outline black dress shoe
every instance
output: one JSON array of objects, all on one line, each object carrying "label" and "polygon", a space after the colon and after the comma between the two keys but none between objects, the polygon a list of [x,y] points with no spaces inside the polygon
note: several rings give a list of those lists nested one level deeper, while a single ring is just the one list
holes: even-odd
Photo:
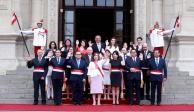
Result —
[{"label": "black dress shoe", "polygon": [[38,102],[34,102],[33,105],[38,105]]},{"label": "black dress shoe", "polygon": [[131,102],[129,102],[129,105],[133,105],[133,103]]},{"label": "black dress shoe", "polygon": [[151,105],[154,105],[154,103],[151,103]]},{"label": "black dress shoe", "polygon": [[150,97],[150,95],[146,95],[146,100],[151,100]]},{"label": "black dress shoe", "polygon": [[77,105],[77,102],[73,102],[73,105]]},{"label": "black dress shoe", "polygon": [[160,106],[161,103],[159,102],[158,101],[157,106]]},{"label": "black dress shoe", "polygon": [[42,102],[42,105],[46,105],[46,102]]},{"label": "black dress shoe", "polygon": [[82,105],[82,102],[79,102],[78,105]]},{"label": "black dress shoe", "polygon": [[57,106],[58,106],[62,105],[59,103],[54,104]]},{"label": "black dress shoe", "polygon": [[137,102],[137,105],[140,105],[140,102]]}]

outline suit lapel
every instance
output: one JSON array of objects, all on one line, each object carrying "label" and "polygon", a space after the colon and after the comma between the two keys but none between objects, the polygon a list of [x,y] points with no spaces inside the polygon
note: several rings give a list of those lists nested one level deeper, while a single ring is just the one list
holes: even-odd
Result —
[{"label": "suit lapel", "polygon": [[74,63],[77,67],[78,68],[79,68],[76,58],[74,62],[76,63]]},{"label": "suit lapel", "polygon": [[161,58],[159,58],[158,68],[160,66],[161,62]]},{"label": "suit lapel", "polygon": [[156,67],[158,67],[155,61],[155,58],[153,58],[153,62]]}]

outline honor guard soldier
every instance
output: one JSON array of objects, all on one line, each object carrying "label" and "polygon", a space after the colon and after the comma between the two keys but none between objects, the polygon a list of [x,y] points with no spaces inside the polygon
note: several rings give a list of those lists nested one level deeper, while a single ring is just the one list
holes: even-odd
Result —
[{"label": "honor guard soldier", "polygon": [[54,95],[54,104],[57,105],[61,105],[62,101],[62,90],[65,74],[66,61],[64,57],[63,59],[61,56],[61,52],[60,50],[56,50],[55,54],[55,58],[53,58],[50,60],[50,64],[53,68],[51,77],[53,85]]},{"label": "honor guard soldier", "polygon": [[134,104],[133,100],[134,102],[134,93],[133,95],[134,91],[133,92],[134,88],[136,93],[137,99],[137,105],[140,105],[140,88],[142,76],[140,75],[142,75],[141,72],[141,62],[140,58],[137,57],[137,53],[136,50],[131,50],[131,57],[127,57],[127,58],[125,62],[125,66],[128,71],[129,71],[127,77],[129,88],[129,99],[128,101],[130,105],[133,105]]},{"label": "honor guard soldier", "polygon": [[149,61],[150,73],[151,89],[151,105],[154,105],[155,103],[155,92],[157,87],[157,105],[160,105],[161,101],[161,96],[162,86],[163,80],[166,80],[167,78],[167,69],[166,65],[165,60],[160,57],[160,53],[159,50],[155,50],[154,53],[154,58],[153,58]]},{"label": "honor guard soldier", "polygon": [[35,56],[36,56],[37,50],[41,48],[41,47],[45,47],[46,46],[47,38],[47,34],[48,30],[42,27],[43,23],[43,20],[40,20],[37,24],[37,28],[33,28],[32,30],[24,31],[20,31],[23,32],[25,34],[33,34],[34,35],[33,42]]},{"label": "honor guard soldier", "polygon": [[70,56],[69,52],[67,57],[68,63],[71,67],[70,83],[71,85],[73,98],[72,98],[74,106],[75,105],[79,104],[80,105],[82,104],[83,96],[83,90],[84,86],[83,88],[85,82],[86,82],[87,69],[87,65],[85,61],[82,57],[81,52],[77,51],[76,50],[75,57],[74,59],[69,59],[69,54]]},{"label": "honor guard soldier", "polygon": [[161,56],[163,56],[164,46],[164,35],[169,33],[175,30],[174,28],[170,30],[166,30],[163,28],[159,27],[159,23],[157,22],[156,22],[153,29],[150,30],[150,36],[151,46],[152,46],[154,50],[159,50]]},{"label": "honor guard soldier", "polygon": [[45,80],[46,74],[45,70],[48,65],[49,61],[48,59],[43,58],[43,52],[40,48],[37,52],[37,57],[36,57],[33,59],[28,58],[27,61],[28,59],[27,64],[28,68],[34,67],[33,76],[34,92],[34,105],[37,105],[38,104],[39,90],[39,85],[40,87],[41,92],[42,104],[45,105],[46,103],[46,99],[45,84]]}]

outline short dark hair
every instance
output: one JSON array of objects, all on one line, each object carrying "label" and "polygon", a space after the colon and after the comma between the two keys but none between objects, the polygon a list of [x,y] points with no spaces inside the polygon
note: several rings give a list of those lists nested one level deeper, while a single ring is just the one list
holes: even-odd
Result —
[{"label": "short dark hair", "polygon": [[153,51],[156,52],[160,53],[161,52],[157,49]]},{"label": "short dark hair", "polygon": [[61,50],[59,49],[58,49],[54,52],[57,53],[55,52],[60,51],[61,54]]},{"label": "short dark hair", "polygon": [[112,55],[115,54],[118,56],[119,56],[119,52],[118,51],[114,51],[112,54]]},{"label": "short dark hair", "polygon": [[142,40],[144,39],[142,37],[138,37],[137,40],[139,39]]},{"label": "short dark hair", "polygon": [[134,49],[133,48],[130,52],[131,54],[133,50],[134,51],[137,53],[138,52]]}]

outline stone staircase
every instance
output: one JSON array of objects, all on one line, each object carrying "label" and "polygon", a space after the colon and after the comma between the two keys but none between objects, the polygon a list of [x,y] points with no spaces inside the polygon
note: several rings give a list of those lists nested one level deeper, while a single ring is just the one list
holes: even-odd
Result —
[{"label": "stone staircase", "polygon": [[[23,104],[32,104],[33,100],[33,91],[32,74],[32,70],[30,70],[24,67],[18,67],[18,69],[13,71],[8,71],[6,76],[0,76],[0,103]],[[168,79],[165,83],[164,81],[164,87],[162,103],[165,104],[194,104],[194,77],[189,75],[187,72],[178,72],[178,70],[174,69],[169,69],[168,74]]]},{"label": "stone staircase", "polygon": [[194,104],[194,76],[189,76],[189,73],[187,72],[179,72],[177,71],[179,70],[171,68],[173,69],[169,69],[168,74],[168,78],[166,82],[164,82],[164,87],[163,98],[162,100],[163,104]]},{"label": "stone staircase", "polygon": [[8,71],[5,76],[0,76],[0,103],[9,103],[18,104],[16,103],[23,104],[31,104],[33,101],[33,89],[32,74],[32,70],[30,70],[24,67],[18,67],[18,69],[13,71]]}]

